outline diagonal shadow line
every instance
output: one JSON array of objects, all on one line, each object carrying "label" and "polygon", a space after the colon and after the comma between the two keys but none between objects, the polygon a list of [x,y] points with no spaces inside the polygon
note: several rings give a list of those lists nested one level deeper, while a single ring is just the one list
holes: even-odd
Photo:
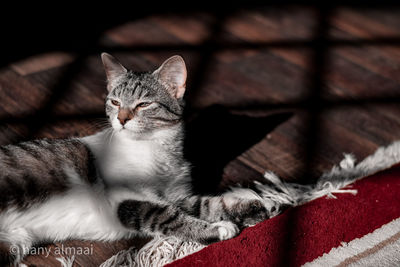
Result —
[{"label": "diagonal shadow line", "polygon": [[[22,141],[32,139],[38,131],[50,121],[54,121],[55,119],[51,112],[57,104],[58,100],[62,99],[76,74],[80,72],[82,68],[83,62],[93,51],[100,51],[96,42],[98,38],[93,38],[93,48],[90,50],[85,50],[81,52],[73,63],[69,64],[66,70],[63,74],[50,89],[50,94],[43,104],[42,108],[30,115],[26,115],[22,118],[15,117],[1,118],[1,124],[6,123],[24,123],[28,130],[23,137],[13,141]],[[207,73],[214,49],[216,40],[221,31],[225,15],[225,12],[215,14],[215,22],[211,27],[211,32],[210,36],[204,45],[204,48],[200,55],[201,59],[197,67],[197,71],[191,83],[193,84],[187,98],[188,100],[191,96],[194,100],[196,92],[198,92],[202,86]],[[69,119],[73,118],[75,116],[70,116]]]},{"label": "diagonal shadow line", "polygon": [[[105,115],[104,116],[104,111],[96,111],[94,112],[77,113],[69,114],[60,114],[48,116],[46,119],[46,124],[51,122],[52,123],[58,122],[73,121],[85,120],[94,119],[103,119]],[[34,115],[30,115],[22,114],[21,115],[11,116],[6,116],[2,118],[0,118],[0,125],[6,124],[10,125],[15,124],[25,124],[29,123]]]},{"label": "diagonal shadow line", "polygon": [[[249,103],[242,103],[239,105],[221,105],[234,112],[237,111],[260,111],[289,110],[307,110],[313,103],[306,100],[302,100],[304,101],[280,103],[264,102],[257,103],[253,102]],[[320,110],[323,111],[343,107],[350,107],[385,104],[396,104],[400,103],[400,97],[385,97],[383,98],[343,99],[333,100],[332,101],[320,100]],[[54,116],[48,117],[49,121],[53,121],[74,120],[95,118],[104,117],[104,111],[89,111],[91,112],[66,114],[58,114]],[[30,116],[23,113],[12,116],[6,116],[0,117],[0,124],[21,123],[27,122],[31,120],[31,116]],[[192,108],[191,111],[195,113],[205,108],[198,109]]]},{"label": "diagonal shadow line", "polygon": [[[281,103],[267,102],[246,102],[238,104],[221,105],[233,112],[240,111],[265,111],[288,110],[307,110],[313,103],[306,99],[300,99],[302,100]],[[392,104],[396,104],[400,103],[400,96],[389,96],[385,97],[374,97],[357,99],[359,98],[334,99],[330,100],[320,99],[320,112],[343,107],[352,107],[372,105]],[[73,113],[52,115],[47,118],[47,122],[54,122],[67,121],[91,119],[104,118],[104,113],[102,109],[98,111],[88,111],[84,113]],[[24,124],[32,120],[32,115],[28,115],[25,113],[10,115],[0,116],[0,125],[5,124]],[[198,109],[191,107],[191,113],[198,113],[205,108]]]},{"label": "diagonal shadow line", "polygon": [[[215,51],[255,49],[280,48],[292,49],[301,48],[307,48],[316,46],[318,41],[317,40],[301,39],[286,39],[284,40],[273,40],[265,42],[255,42],[247,41],[237,42],[207,42],[199,44],[168,44],[146,45],[134,45],[130,46],[110,45],[100,45],[92,48],[89,54],[92,55],[96,55],[107,50],[109,53],[122,52],[147,52],[168,51],[186,51],[211,50]],[[346,39],[330,39],[327,45],[333,47],[350,47],[375,46],[400,46],[400,36],[393,36],[391,37],[378,37],[368,38]],[[68,53],[80,53],[82,49],[60,46],[58,47],[52,47],[49,51],[62,51]],[[1,66],[7,63],[2,60]],[[35,53],[42,53],[47,51],[38,51]]]},{"label": "diagonal shadow line", "polygon": [[[306,143],[305,162],[303,180],[308,179],[312,177],[313,163],[317,147],[319,146],[318,139],[320,129],[321,117],[322,113],[325,109],[325,102],[322,98],[324,85],[324,77],[326,73],[327,67],[329,64],[329,48],[327,44],[327,37],[329,33],[329,19],[331,16],[333,10],[328,7],[319,7],[318,26],[315,35],[318,42],[314,49],[314,53],[312,65],[313,72],[314,71],[308,100],[305,102],[309,103],[308,110],[309,116],[309,120],[307,123]],[[336,104],[343,104],[343,101],[339,100]]]},{"label": "diagonal shadow line", "polygon": [[[246,41],[233,43],[229,42],[223,42],[213,43],[213,50],[217,51],[226,50],[262,49],[269,48],[303,48],[314,47],[318,45],[318,40],[314,40],[288,39],[283,40],[273,40],[265,42],[244,42]],[[170,51],[180,50],[183,51],[194,51],[204,49],[204,50],[209,49],[209,43],[204,43],[200,44],[182,44],[146,45],[122,46],[106,46],[99,48],[99,51],[106,49],[107,51],[114,52],[137,52],[144,51],[148,52],[161,50]],[[400,46],[400,36],[394,36],[392,37],[359,38],[357,39],[332,39],[328,40],[327,46],[338,47],[345,46],[352,47],[371,46],[369,45],[380,46]]]},{"label": "diagonal shadow line", "polygon": [[196,99],[200,91],[203,86],[207,76],[209,75],[211,67],[212,58],[216,50],[217,45],[216,41],[220,35],[223,29],[224,23],[226,19],[228,10],[224,10],[214,14],[215,21],[210,27],[210,33],[208,38],[202,45],[200,56],[200,60],[197,65],[195,71],[193,78],[190,80],[188,85],[190,89],[186,96],[186,102],[190,104],[185,108],[184,115],[186,118],[192,113],[190,103],[195,99]]},{"label": "diagonal shadow line", "polygon": [[[318,27],[316,28],[315,35],[316,45],[313,47],[314,53],[312,64],[312,68],[314,72],[312,78],[311,85],[307,102],[312,103],[308,108],[308,117],[306,123],[305,141],[304,162],[304,173],[301,178],[302,181],[309,181],[312,176],[313,163],[319,143],[318,142],[318,134],[320,130],[321,114],[322,110],[321,99],[324,81],[324,77],[328,63],[328,56],[329,50],[327,44],[327,39],[329,32],[329,20],[333,10],[329,7],[319,6],[316,7],[318,12],[317,23]],[[281,230],[285,231],[281,252],[281,265],[286,266],[292,266],[294,263],[296,247],[296,239],[299,232],[296,222],[298,216],[294,210],[288,213],[288,219],[285,228]],[[284,254],[284,252],[289,252],[290,256]]]},{"label": "diagonal shadow line", "polygon": [[[301,39],[286,39],[282,40],[274,40],[263,42],[248,42],[244,41],[240,42],[226,42],[212,43],[212,49],[216,51],[225,50],[254,49],[277,48],[295,48],[312,47],[316,45],[317,40]],[[161,51],[187,51],[208,50],[210,43],[205,43],[195,45],[189,44],[168,44],[146,45],[123,46],[117,45],[98,45],[93,47],[89,53],[92,55],[107,51],[111,53],[118,52],[141,52]],[[389,45],[395,46],[400,45],[400,36],[390,36],[388,37],[356,38],[352,39],[341,39],[331,38],[329,41],[329,46],[354,46],[356,47],[374,45],[374,46]],[[19,60],[32,55],[43,53],[50,51],[61,51],[69,53],[73,53],[82,54],[82,47],[74,45],[68,45],[58,43],[50,46],[42,46],[20,53],[16,56],[8,54],[1,58],[0,67],[4,66],[13,61]],[[108,30],[130,20],[131,18],[119,18],[115,22],[107,24],[99,32],[103,33]],[[144,16],[144,15],[135,14],[135,20]],[[243,8],[252,9],[248,5]],[[235,10],[236,7],[231,7],[231,10]],[[160,12],[161,15],[167,12]],[[178,11],[173,13],[179,13]],[[207,12],[212,12],[208,10]]]},{"label": "diagonal shadow line", "polygon": [[[13,141],[24,141],[33,139],[38,132],[50,121],[53,120],[53,113],[54,108],[58,103],[66,94],[72,82],[74,77],[82,70],[84,61],[90,53],[88,49],[79,54],[73,62],[69,64],[67,68],[63,73],[60,78],[56,81],[54,85],[49,88],[50,94],[44,102],[41,108],[32,114],[28,115],[22,120],[27,131],[23,133],[23,136],[18,138],[15,135]],[[93,38],[93,43],[96,44],[98,38]]]},{"label": "diagonal shadow line", "polygon": [[[103,8],[98,11],[96,19],[99,23],[93,24],[94,31],[103,33],[111,28],[126,22],[152,14],[162,15],[174,13],[175,14],[186,14],[192,12],[200,12],[211,13],[228,9],[232,11],[253,10],[258,10],[263,7],[278,7],[282,8],[287,6],[294,5],[298,7],[313,7],[319,2],[315,1],[269,1],[263,2],[255,1],[244,1],[246,2],[230,3],[229,7],[226,6],[222,7],[198,4],[187,6],[181,5],[174,7],[168,3],[156,6],[149,4],[146,5],[139,10],[124,10],[118,9],[118,15],[114,15],[109,19],[104,20],[104,18],[109,18],[110,14],[114,14],[111,7]],[[25,40],[17,40],[15,44],[10,41],[15,38],[9,38],[2,44],[11,49],[16,49],[20,50],[18,54],[12,53],[5,53],[0,60],[0,67],[6,66],[9,62],[14,62],[36,54],[44,53],[50,51],[59,51],[70,52],[79,54],[82,52],[81,45],[67,40],[61,40],[59,35],[58,38],[51,38],[51,42],[36,43],[38,44],[31,43],[29,47],[19,45]],[[285,40],[283,41],[278,41],[255,44],[255,45],[243,43],[239,44],[222,44],[215,49],[222,49],[226,48],[233,49],[254,49],[266,47],[287,47],[308,46],[313,45],[306,40]],[[111,47],[103,46],[93,50],[95,54],[111,48],[108,52],[125,51],[138,51],[179,50],[183,51],[199,49],[199,47],[187,45],[177,46],[162,45],[160,46],[136,46],[132,48],[120,47]],[[394,8],[400,7],[400,1],[379,1],[379,3],[372,3],[369,1],[354,1],[335,1],[335,7],[342,7],[363,8],[368,9],[377,7]],[[372,38],[376,40],[333,40],[334,45],[342,45],[359,46],[362,42],[366,45],[398,45],[400,37],[396,37]],[[82,22],[88,23],[86,13],[82,14],[78,12],[75,19],[79,22],[84,14],[85,20]],[[28,20],[32,16],[32,12],[28,12],[24,17]],[[31,34],[28,27],[28,37],[34,38],[35,36]],[[85,37],[77,36],[87,44]],[[35,25],[41,26],[40,20]]]},{"label": "diagonal shadow line", "polygon": [[25,141],[34,138],[37,133],[45,126],[53,115],[52,114],[54,108],[67,92],[70,85],[75,75],[79,73],[82,67],[82,64],[85,57],[83,55],[79,55],[74,62],[71,63],[56,82],[49,90],[50,94],[47,98],[42,105],[42,107],[32,114],[28,115],[23,121],[24,121],[27,132],[23,132],[23,136],[13,141]]},{"label": "diagonal shadow line", "polygon": [[[302,99],[298,101],[291,101],[278,103],[265,101],[259,102],[255,101],[229,104],[222,105],[232,111],[269,111],[289,109],[298,110],[305,110],[309,109],[311,105],[315,105],[314,100],[306,99]],[[320,99],[319,102],[319,109],[322,111],[331,110],[336,108],[347,107],[352,107],[372,105],[391,104],[396,104],[400,103],[400,95],[398,96],[377,97],[363,98],[357,98],[349,99],[351,98],[337,99],[328,100]]]}]

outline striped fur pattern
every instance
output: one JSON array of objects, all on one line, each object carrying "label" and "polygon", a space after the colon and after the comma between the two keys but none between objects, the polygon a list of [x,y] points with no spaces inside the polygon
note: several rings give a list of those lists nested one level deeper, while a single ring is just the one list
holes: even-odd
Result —
[{"label": "striped fur pattern", "polygon": [[[108,95],[104,105],[111,127],[88,137],[62,140],[38,140],[0,147],[0,239],[1,265],[11,262],[19,262],[34,244],[45,241],[53,242],[68,239],[100,240],[109,241],[128,238],[134,235],[169,235],[206,244],[231,238],[238,234],[240,227],[258,222],[266,217],[266,211],[259,200],[245,200],[227,195],[218,197],[196,196],[191,193],[190,166],[183,158],[183,128],[182,119],[186,74],[185,63],[181,57],[175,56],[164,62],[159,69],[151,73],[138,73],[129,71],[110,55],[103,53],[102,58],[108,80]],[[19,248],[11,254],[7,252],[11,246]]]},{"label": "striped fur pattern", "polygon": [[261,201],[256,199],[251,199],[247,200],[227,195],[219,196],[202,196],[194,195],[177,201],[177,206],[188,213],[203,220],[211,222],[226,221],[232,221],[240,227],[244,227],[253,225],[267,218],[269,213]]},{"label": "striped fur pattern", "polygon": [[118,211],[118,215],[122,223],[126,226],[148,234],[172,235],[189,240],[195,240],[203,244],[207,244],[230,238],[238,232],[238,228],[234,223],[227,221],[220,221],[212,223],[190,216],[172,205],[158,204],[153,202],[145,201],[126,200],[119,205]]},{"label": "striped fur pattern", "polygon": [[[59,140],[51,140],[43,139],[0,147],[0,188],[4,191],[0,196],[0,210],[4,210],[11,206],[15,206],[21,209],[27,209],[36,202],[44,201],[54,193],[62,193],[69,187],[68,170],[75,171],[78,176],[85,182],[89,184],[95,183],[97,179],[96,169],[94,165],[93,156],[89,149],[79,139]],[[71,155],[76,155],[72,159]]]}]

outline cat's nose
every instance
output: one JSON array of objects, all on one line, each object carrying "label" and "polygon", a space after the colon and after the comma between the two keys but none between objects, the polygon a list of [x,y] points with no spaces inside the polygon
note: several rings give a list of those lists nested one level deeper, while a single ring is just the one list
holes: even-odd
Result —
[{"label": "cat's nose", "polygon": [[121,125],[125,125],[127,122],[133,118],[133,112],[128,109],[122,109],[124,108],[120,109],[117,117],[121,124]]},{"label": "cat's nose", "polygon": [[125,125],[129,120],[129,118],[126,118],[118,117],[119,122],[120,120],[121,125]]}]

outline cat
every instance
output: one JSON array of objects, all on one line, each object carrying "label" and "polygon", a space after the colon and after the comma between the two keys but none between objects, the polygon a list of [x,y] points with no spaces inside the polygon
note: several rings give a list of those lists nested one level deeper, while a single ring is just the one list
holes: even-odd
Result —
[{"label": "cat", "polygon": [[[232,238],[245,226],[254,224],[265,219],[267,212],[261,201],[241,199],[228,193],[221,196],[199,196],[192,193],[190,165],[184,158],[183,151],[184,132],[182,119],[187,72],[183,57],[175,56],[168,59],[155,71],[141,73],[128,70],[109,54],[103,53],[101,57],[107,77],[107,96],[105,102],[105,111],[111,126],[93,135],[81,138],[36,140],[0,147],[0,235],[2,262],[19,263],[32,246],[41,242],[52,242],[70,239],[110,241],[129,238],[135,235],[153,236],[157,234],[173,236],[206,244]],[[14,247],[13,253],[9,253],[10,247]]]}]

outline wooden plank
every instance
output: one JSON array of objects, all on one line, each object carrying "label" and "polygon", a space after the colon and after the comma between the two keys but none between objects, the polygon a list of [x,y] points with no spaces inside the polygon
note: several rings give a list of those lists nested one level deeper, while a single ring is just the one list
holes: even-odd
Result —
[{"label": "wooden plank", "polygon": [[42,103],[48,94],[46,87],[45,87],[30,83],[30,82],[22,77],[12,70],[7,69],[0,72],[0,97],[2,105],[0,105],[0,116],[3,117],[9,115],[22,115],[30,113],[37,109],[39,109]]},{"label": "wooden plank", "polygon": [[377,74],[366,69],[358,64],[355,64],[341,57],[330,57],[330,64],[328,67],[326,78],[326,82],[328,85],[325,94],[336,95],[346,98],[378,98],[387,97],[387,98],[399,96],[399,83],[390,79],[385,78]]},{"label": "wooden plank", "polygon": [[[392,53],[382,53],[382,47],[365,46],[361,47],[342,47],[331,49],[331,57],[335,57],[340,56],[353,63],[363,67],[369,71],[377,74],[383,77],[400,83],[400,78],[398,74],[400,67],[400,57],[394,57]],[[395,46],[384,46],[384,49],[390,48],[390,49],[398,51],[400,56],[400,48]],[[365,57],[366,54],[374,55],[373,56]]]},{"label": "wooden plank", "polygon": [[11,68],[19,74],[22,75],[26,75],[41,71],[44,71],[53,68],[63,66],[70,63],[74,60],[74,56],[71,54],[63,52],[50,52],[33,56],[12,64],[11,63]]},{"label": "wooden plank", "polygon": [[110,40],[120,45],[126,46],[139,45],[148,45],[171,44],[176,44],[183,43],[173,35],[167,32],[147,19],[133,21],[122,25],[109,30],[105,34]]},{"label": "wooden plank", "polygon": [[[353,35],[353,38],[361,38],[391,37],[398,36],[400,33],[399,24],[384,24],[375,18],[370,17],[363,14],[363,10],[356,10],[349,8],[340,8],[335,11],[332,20],[333,25],[338,28]],[[380,12],[379,17],[384,17],[388,14],[398,14],[399,10],[385,10],[382,12]]]},{"label": "wooden plank", "polygon": [[200,44],[206,41],[210,36],[210,27],[213,20],[211,16],[207,14],[198,13],[196,14],[187,14],[173,15],[173,14],[161,16],[153,16],[148,20],[155,24],[161,29],[175,37],[187,44]]}]

